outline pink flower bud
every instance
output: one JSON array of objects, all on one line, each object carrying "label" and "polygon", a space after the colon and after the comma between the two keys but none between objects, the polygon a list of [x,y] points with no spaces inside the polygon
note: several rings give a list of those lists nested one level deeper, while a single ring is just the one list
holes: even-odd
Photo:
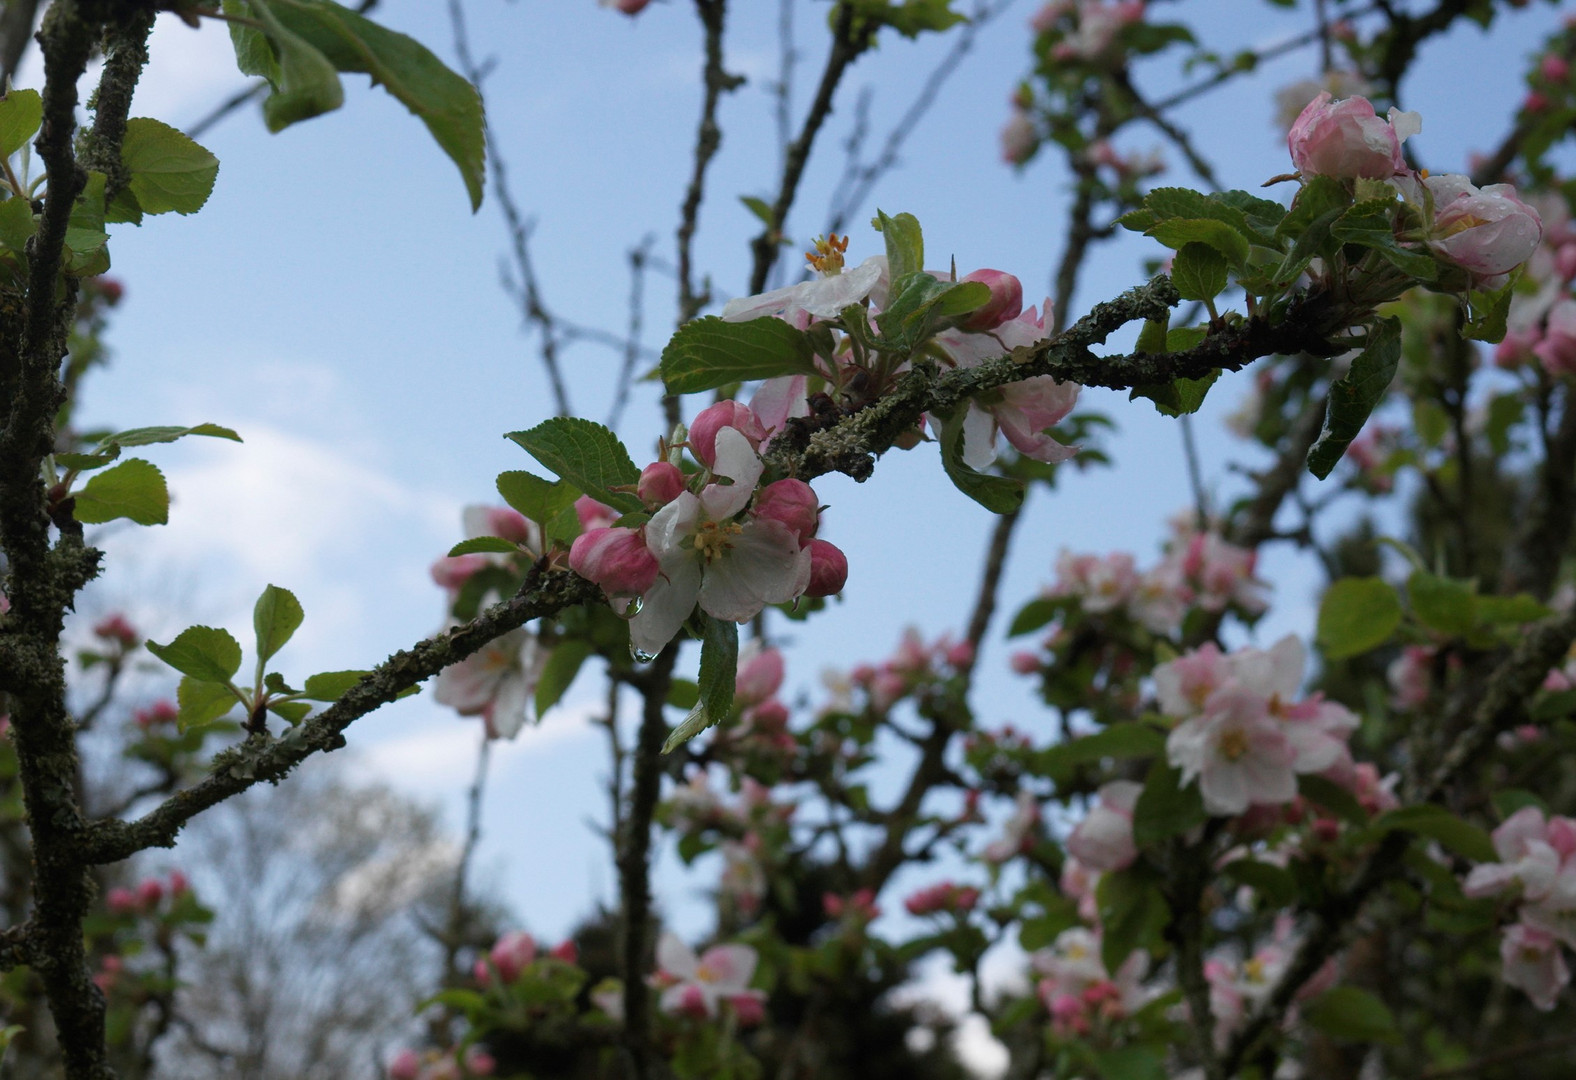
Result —
[{"label": "pink flower bud", "polygon": [[789,718],[788,708],[779,700],[772,698],[750,708],[748,714],[751,722],[756,729],[779,730],[785,728]]},{"label": "pink flower bud", "polygon": [[1541,61],[1539,67],[1540,72],[1544,78],[1553,83],[1564,83],[1568,79],[1570,71],[1570,63],[1563,57],[1553,52],[1544,56]]},{"label": "pink flower bud", "polygon": [[648,4],[650,0],[602,0],[603,6],[609,6],[624,14],[631,16],[638,15]]},{"label": "pink flower bud", "polygon": [[959,324],[959,329],[970,332],[982,332],[995,329],[1003,323],[1016,318],[1022,311],[1023,294],[1021,283],[1013,274],[991,269],[981,269],[967,275],[960,281],[981,283],[989,287],[991,295],[986,304],[967,315],[964,321]]},{"label": "pink flower bud", "polygon": [[470,577],[490,563],[484,555],[474,554],[441,557],[430,566],[430,574],[433,581],[440,587],[451,592],[457,592]]},{"label": "pink flower bud", "polygon": [[108,305],[115,306],[124,297],[124,285],[118,279],[106,276],[102,276],[94,279],[98,291]]},{"label": "pink flower bud", "polygon": [[1523,100],[1521,107],[1523,111],[1530,113],[1539,113],[1549,109],[1550,99],[1543,92],[1534,90],[1528,93]]},{"label": "pink flower bud", "polygon": [[487,507],[486,512],[488,533],[519,544],[536,547],[536,528],[517,511],[508,507]]},{"label": "pink flower bud", "polygon": [[136,896],[131,889],[121,887],[109,889],[106,899],[107,909],[114,914],[128,914],[136,911],[139,905]]},{"label": "pink flower bud", "polygon": [[817,529],[819,518],[818,498],[808,484],[799,480],[790,478],[777,481],[764,487],[756,494],[752,511],[755,517],[779,521],[795,535],[801,546],[808,543]]},{"label": "pink flower bud", "polygon": [[140,636],[123,614],[116,613],[96,623],[92,631],[98,637],[114,641],[128,648],[136,644]]},{"label": "pink flower bud", "polygon": [[1022,164],[1030,158],[1038,145],[1038,135],[1034,122],[1026,111],[1015,110],[1000,133],[1002,158],[1006,163],[1015,165]]},{"label": "pink flower bud", "polygon": [[725,400],[714,404],[701,412],[690,427],[688,443],[696,458],[709,468],[715,466],[715,442],[717,434],[723,427],[734,427],[743,434],[753,449],[757,449],[767,433],[760,421],[749,407],[735,400]]},{"label": "pink flower bud", "polygon": [[710,1015],[705,996],[701,988],[693,983],[684,987],[677,1003],[675,1012],[698,1019],[705,1019]]},{"label": "pink flower bud", "polygon": [[1569,281],[1576,277],[1576,242],[1566,242],[1557,249],[1555,255],[1555,267],[1562,280]]},{"label": "pink flower bud", "polygon": [[1305,107],[1288,133],[1288,146],[1294,165],[1303,176],[1323,175],[1343,179],[1362,177],[1384,179],[1405,172],[1406,165],[1401,153],[1401,141],[1420,130],[1420,118],[1414,113],[1403,113],[1391,108],[1388,120],[1378,118],[1371,103],[1363,97],[1349,97],[1336,102],[1326,90]]},{"label": "pink flower bud", "polygon": [[841,592],[846,583],[848,572],[847,559],[843,552],[829,542],[819,539],[812,539],[808,546],[811,553],[811,570],[810,583],[804,594],[810,597],[828,596]]},{"label": "pink flower bud", "polygon": [[172,897],[178,898],[187,894],[190,890],[189,878],[181,870],[172,870],[169,876],[169,892]]},{"label": "pink flower bud", "polygon": [[774,696],[781,687],[784,680],[784,661],[781,652],[775,648],[761,648],[753,644],[745,648],[748,655],[741,655],[736,675],[735,700],[741,707],[749,707],[763,703]]},{"label": "pink flower bud", "polygon": [[464,1064],[466,1072],[473,1077],[484,1077],[491,1076],[496,1070],[496,1061],[491,1055],[478,1048],[472,1047],[465,1053]]},{"label": "pink flower bud", "polygon": [[490,951],[489,958],[504,984],[513,983],[525,968],[535,961],[536,953],[536,944],[530,934],[519,931],[512,931],[501,936]]},{"label": "pink flower bud", "polygon": [[951,645],[946,648],[945,657],[947,664],[956,669],[966,667],[972,663],[975,651],[972,642],[963,641]]},{"label": "pink flower bud", "polygon": [[550,951],[550,956],[571,965],[578,964],[578,948],[574,940],[570,939],[561,943]]},{"label": "pink flower bud", "polygon": [[829,892],[825,892],[822,897],[824,914],[830,919],[841,919],[845,905],[842,896]]},{"label": "pink flower bud", "polygon": [[658,561],[646,546],[643,535],[636,530],[620,527],[596,528],[576,538],[571,547],[570,566],[575,572],[602,587],[605,593],[613,597],[642,595],[653,586],[660,572]]},{"label": "pink flower bud", "polygon": [[166,700],[160,700],[147,708],[134,711],[133,719],[137,726],[145,731],[162,724],[174,723],[178,717],[178,711],[174,704]]},{"label": "pink flower bud", "polygon": [[1011,669],[1016,673],[1022,675],[1034,675],[1040,671],[1040,660],[1037,654],[1027,651],[1014,652],[1010,659]]},{"label": "pink flower bud", "polygon": [[760,1025],[765,1019],[764,1001],[758,993],[733,995],[728,1000],[740,1028],[749,1028]]},{"label": "pink flower bud", "polygon": [[616,519],[615,511],[589,496],[583,495],[575,502],[574,507],[582,529],[587,530],[609,526]]},{"label": "pink flower bud", "polygon": [[163,883],[156,879],[149,879],[140,883],[136,891],[138,903],[145,909],[155,908],[162,900],[164,893]]},{"label": "pink flower bud", "polygon": [[407,1048],[399,1052],[389,1064],[387,1070],[387,1080],[418,1080],[421,1070],[421,1060],[415,1051]]},{"label": "pink flower bud", "polygon": [[637,488],[638,497],[648,508],[657,509],[673,501],[685,490],[685,478],[681,469],[666,461],[651,463],[641,473]]}]

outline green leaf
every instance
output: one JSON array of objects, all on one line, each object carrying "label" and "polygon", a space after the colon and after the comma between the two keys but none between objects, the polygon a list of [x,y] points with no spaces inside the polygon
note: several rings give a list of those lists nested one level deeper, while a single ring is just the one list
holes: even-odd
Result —
[{"label": "green leaf", "polygon": [[1239,858],[1223,867],[1222,872],[1228,877],[1255,890],[1273,908],[1283,907],[1290,904],[1297,898],[1298,890],[1295,878],[1286,870],[1275,865],[1246,858]]},{"label": "green leaf", "polygon": [[1153,1046],[1134,1045],[1107,1050],[1091,1050],[1089,1054],[1093,1066],[1101,1080],[1166,1080],[1168,1075],[1163,1051]]},{"label": "green leaf", "polygon": [[950,10],[951,0],[854,0],[855,11],[861,16],[891,27],[910,40],[925,31],[941,31],[959,23],[968,21],[966,17]]},{"label": "green leaf", "polygon": [[125,138],[122,147],[122,163],[130,171],[129,187],[143,212],[155,215],[172,211],[184,215],[197,212],[206,202],[212,191],[220,164],[214,155],[182,132],[156,119],[134,118],[127,121]]},{"label": "green leaf", "polygon": [[1305,1015],[1309,1024],[1328,1035],[1351,1042],[1379,1042],[1395,1044],[1402,1040],[1389,1008],[1373,994],[1353,986],[1338,986],[1317,998],[1307,1009]]},{"label": "green leaf", "polygon": [[499,474],[496,480],[497,490],[506,503],[529,520],[543,525],[546,540],[569,542],[580,533],[580,525],[573,508],[581,492],[565,481],[550,481],[525,471],[509,471]]},{"label": "green leaf", "polygon": [[307,677],[301,695],[310,700],[330,703],[335,702],[371,672],[363,670],[346,670],[321,673]]},{"label": "green leaf", "polygon": [[[266,28],[274,59],[272,65],[252,57],[247,58],[269,78],[273,91],[263,104],[264,120],[269,130],[276,133],[293,124],[337,109],[343,104],[343,88],[335,66],[321,50],[290,29],[280,20],[271,0],[252,0],[249,4],[237,6],[253,11]],[[244,66],[241,43],[233,38],[239,62]],[[248,41],[247,49],[254,52],[256,44]]]},{"label": "green leaf", "polygon": [[0,156],[8,158],[30,142],[40,129],[42,118],[42,104],[39,92],[31,89],[12,89],[0,97]]},{"label": "green leaf", "polygon": [[810,336],[781,319],[767,317],[741,322],[728,322],[714,315],[690,321],[679,329],[663,350],[659,369],[669,394],[695,393],[736,383],[796,374],[816,375]]},{"label": "green leaf", "polygon": [[571,638],[559,642],[555,645],[541,671],[534,699],[535,714],[538,720],[559,701],[572,683],[584,662],[593,652],[590,642],[577,638]]},{"label": "green leaf", "polygon": [[1326,657],[1333,660],[1356,656],[1387,641],[1402,620],[1402,607],[1394,587],[1377,577],[1337,579],[1326,592],[1321,603],[1318,621],[1317,640]]},{"label": "green leaf", "polygon": [[19,254],[24,252],[26,243],[36,231],[37,225],[30,202],[26,199],[13,197],[0,203],[0,243]]},{"label": "green leaf", "polygon": [[872,226],[883,235],[888,263],[888,280],[895,283],[908,274],[924,271],[924,250],[921,226],[914,215],[905,212],[890,217],[878,209]]},{"label": "green leaf", "polygon": [[1161,935],[1169,919],[1169,908],[1151,876],[1139,867],[1131,867],[1122,871],[1101,875],[1096,894],[1103,932],[1102,941],[1102,961],[1108,973],[1117,971],[1132,952],[1140,948],[1157,948],[1161,943]]},{"label": "green leaf", "polygon": [[612,431],[602,425],[581,418],[560,417],[550,419],[529,430],[509,433],[506,437],[520,445],[545,467],[585,494],[621,512],[639,512],[645,508],[633,491],[612,491],[613,486],[636,486],[640,474],[623,445]]},{"label": "green leaf", "polygon": [[1192,243],[1198,243],[1215,251],[1240,270],[1246,265],[1250,247],[1249,240],[1242,233],[1225,222],[1211,218],[1192,219],[1174,219],[1163,221],[1147,230],[1147,234],[1179,252]]},{"label": "green leaf", "polygon": [[698,684],[691,680],[677,677],[671,680],[666,700],[666,704],[676,708],[681,708],[687,710],[693,709],[699,702],[699,689]]},{"label": "green leaf", "polygon": [[1133,823],[1134,843],[1141,847],[1147,847],[1183,833],[1207,820],[1198,786],[1193,782],[1184,787],[1181,783],[1181,771],[1171,766],[1164,756],[1156,758],[1146,776],[1143,790],[1134,808]]},{"label": "green leaf", "polygon": [[277,90],[281,82],[282,74],[275,48],[264,33],[255,27],[239,20],[257,20],[257,15],[245,0],[223,0],[222,11],[231,19],[227,22],[239,70],[244,74],[263,77]]},{"label": "green leaf", "polygon": [[[1158,224],[1174,220],[1213,220],[1226,226],[1244,240],[1264,246],[1273,244],[1271,236],[1256,229],[1247,211],[1240,203],[1242,199],[1253,200],[1248,204],[1253,210],[1252,218],[1261,219],[1269,215],[1259,204],[1275,205],[1240,192],[1229,193],[1239,198],[1231,200],[1221,196],[1207,196],[1191,189],[1176,187],[1153,188],[1144,198],[1144,208],[1151,216],[1141,231],[1148,231]],[[1228,245],[1235,249],[1237,241],[1223,240]],[[1187,238],[1208,241],[1200,235]]]},{"label": "green leaf", "polygon": [[298,701],[272,701],[267,704],[267,710],[280,717],[292,726],[296,726],[312,712],[312,706],[306,702]]},{"label": "green leaf", "polygon": [[966,408],[959,408],[943,425],[940,440],[942,463],[947,476],[960,491],[994,513],[1002,514],[1017,510],[1022,504],[1025,494],[1025,484],[1014,478],[982,473],[969,466],[962,458],[962,448]]},{"label": "green leaf", "polygon": [[1230,190],[1213,194],[1210,198],[1241,212],[1249,224],[1270,237],[1288,212],[1280,203],[1241,190]]},{"label": "green leaf", "polygon": [[1328,476],[1386,392],[1393,378],[1401,356],[1401,326],[1398,318],[1380,318],[1370,327],[1364,349],[1352,362],[1348,373],[1330,387],[1324,430],[1308,454],[1307,464],[1310,472],[1321,480]]},{"label": "green leaf", "polygon": [[1309,801],[1316,804],[1333,813],[1338,817],[1354,825],[1363,825],[1367,823],[1368,815],[1354,795],[1347,789],[1326,778],[1311,773],[1297,776],[1299,794]]},{"label": "green leaf", "polygon": [[1513,596],[1479,596],[1476,600],[1476,615],[1482,623],[1494,625],[1503,624],[1522,624],[1536,621],[1551,615],[1551,610],[1527,593],[1520,593]]},{"label": "green leaf", "polygon": [[1432,256],[1400,246],[1394,233],[1394,221],[1397,205],[1393,198],[1359,201],[1332,222],[1329,232],[1336,240],[1369,248],[1376,251],[1402,271],[1422,281],[1433,281],[1439,276],[1439,264]]},{"label": "green leaf", "polygon": [[183,733],[212,724],[226,716],[240,702],[231,688],[223,683],[203,680],[188,676],[182,678],[177,690],[178,715],[176,721],[178,730]]},{"label": "green leaf", "polygon": [[1055,771],[1108,758],[1117,759],[1153,756],[1164,752],[1166,737],[1164,733],[1146,724],[1136,723],[1117,723],[1097,732],[1086,735],[1049,747],[1041,753],[1040,760],[1045,769]]},{"label": "green leaf", "polygon": [[1426,803],[1397,808],[1384,814],[1375,821],[1375,827],[1386,831],[1400,829],[1433,839],[1457,854],[1477,862],[1492,862],[1498,859],[1490,835],[1484,830],[1460,819],[1442,806]]},{"label": "green leaf", "polygon": [[1027,603],[1015,616],[1007,631],[1007,637],[1015,637],[1032,632],[1048,624],[1062,607],[1057,601],[1046,597],[1041,597]]},{"label": "green leaf", "polygon": [[1463,338],[1493,343],[1502,341],[1507,331],[1507,318],[1516,280],[1521,275],[1513,272],[1512,280],[1497,290],[1490,291],[1472,290],[1467,295],[1468,319],[1461,332]]},{"label": "green leaf", "polygon": [[1201,406],[1208,391],[1219,377],[1221,371],[1217,370],[1206,376],[1195,379],[1181,378],[1169,383],[1147,384],[1133,387],[1130,393],[1130,401],[1142,398],[1151,400],[1160,414],[1170,417],[1175,417],[1196,412]]},{"label": "green leaf", "polygon": [[269,0],[268,6],[286,28],[323,54],[339,71],[366,73],[421,119],[439,145],[460,169],[474,211],[481,204],[485,174],[485,143],[483,103],[477,90],[411,37],[389,30],[329,0]]},{"label": "green leaf", "polygon": [[219,684],[228,684],[239,669],[242,657],[241,647],[225,629],[198,625],[185,629],[167,646],[151,641],[145,642],[148,651],[175,669],[197,680]]},{"label": "green leaf", "polygon": [[1426,627],[1451,636],[1463,635],[1471,631],[1477,623],[1475,587],[1470,583],[1439,576],[1423,571],[1415,571],[1408,577],[1407,590],[1414,614]]},{"label": "green leaf", "polygon": [[105,228],[105,201],[106,175],[92,170],[81,193],[73,205],[64,239],[67,252],[66,272],[71,276],[84,277],[103,273],[109,269],[110,261],[106,246],[109,238]]},{"label": "green leaf", "polygon": [[698,682],[699,702],[686,718],[677,726],[664,743],[663,754],[669,753],[705,730],[725,720],[731,714],[737,673],[738,628],[736,623],[701,615],[704,629]]},{"label": "green leaf", "polygon": [[452,557],[476,553],[490,553],[517,554],[520,550],[519,544],[496,536],[483,536],[468,539],[455,544],[447,554]]},{"label": "green leaf", "polygon": [[764,199],[752,196],[740,196],[740,200],[746,208],[766,226],[771,229],[773,223],[772,209]]},{"label": "green leaf", "polygon": [[1546,723],[1565,717],[1576,711],[1576,689],[1542,693],[1528,712],[1528,718],[1535,723]]},{"label": "green leaf", "polygon": [[892,299],[876,320],[880,333],[892,349],[906,352],[912,350],[939,328],[989,302],[989,287],[977,282],[945,283],[925,272],[916,272],[894,281]]},{"label": "green leaf", "polygon": [[153,464],[141,459],[129,459],[113,467],[90,477],[83,489],[75,494],[75,518],[85,524],[98,524],[124,517],[142,525],[163,524],[167,522],[169,499],[166,483],[161,472]]},{"label": "green leaf", "polygon": [[233,430],[213,423],[205,423],[190,427],[160,426],[131,429],[108,436],[100,441],[99,447],[119,446],[128,447],[172,442],[189,435],[205,436],[226,439],[240,443],[244,440]]},{"label": "green leaf", "polygon": [[1173,260],[1171,278],[1182,298],[1199,301],[1211,301],[1227,288],[1229,271],[1226,257],[1215,248],[1203,243],[1191,242],[1182,246]]},{"label": "green leaf", "polygon": [[288,590],[269,584],[254,605],[254,622],[259,668],[275,655],[291,638],[304,619],[304,613],[296,597]]}]

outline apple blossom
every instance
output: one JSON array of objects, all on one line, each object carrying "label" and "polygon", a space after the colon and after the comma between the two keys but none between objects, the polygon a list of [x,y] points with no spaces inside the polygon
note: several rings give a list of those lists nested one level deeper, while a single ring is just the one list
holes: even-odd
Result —
[{"label": "apple blossom", "polygon": [[1518,887],[1520,899],[1536,902],[1548,897],[1561,867],[1562,855],[1550,842],[1550,825],[1539,808],[1527,806],[1509,816],[1491,835],[1500,862],[1475,866],[1463,883],[1463,893],[1472,898],[1494,895],[1514,886]]},{"label": "apple blossom", "polygon": [[756,517],[779,521],[793,533],[802,545],[807,544],[813,536],[819,524],[819,507],[816,495],[809,485],[798,479],[789,478],[776,481],[762,488],[755,497],[752,512]]},{"label": "apple blossom", "polygon": [[1039,799],[1031,790],[1020,790],[1015,798],[1016,808],[1011,818],[1005,823],[1002,837],[990,843],[982,852],[982,858],[988,862],[999,864],[1031,849],[1034,844],[1034,830],[1041,820]]},{"label": "apple blossom", "polygon": [[1340,179],[1367,178],[1385,179],[1408,170],[1401,152],[1401,142],[1422,130],[1419,114],[1391,109],[1386,120],[1378,118],[1371,103],[1365,97],[1355,96],[1336,101],[1327,90],[1319,94],[1302,111],[1288,133],[1288,146],[1295,168],[1305,176],[1324,175]]},{"label": "apple blossom", "polygon": [[1453,174],[1432,175],[1423,180],[1433,200],[1433,215],[1425,243],[1436,255],[1477,275],[1492,277],[1509,271],[1527,261],[1537,247],[1542,234],[1542,223],[1537,211],[1517,197],[1515,189],[1509,184],[1494,184],[1479,189],[1464,176]]},{"label": "apple blossom", "polygon": [[698,495],[685,491],[656,514],[645,527],[646,543],[659,562],[660,575],[644,593],[639,611],[630,619],[631,645],[640,654],[654,655],[673,638],[696,605],[716,619],[742,622],[754,617],[768,604],[787,602],[803,594],[811,581],[811,553],[782,522],[750,515],[734,521],[751,497],[764,466],[740,430],[727,425],[716,432],[714,474],[732,484],[711,483]]},{"label": "apple blossom", "polygon": [[1541,339],[1531,346],[1531,352],[1541,363],[1545,371],[1555,376],[1576,374],[1576,300],[1565,298],[1556,303],[1549,312],[1546,328]]},{"label": "apple blossom", "polygon": [[1026,110],[1015,109],[1000,132],[1001,155],[1006,164],[1019,165],[1024,163],[1031,157],[1039,142],[1039,136],[1033,120]]},{"label": "apple blossom", "polygon": [[1557,940],[1548,932],[1517,922],[1506,928],[1501,945],[1502,975],[1506,983],[1524,991],[1537,1009],[1547,1012],[1553,1009],[1560,991],[1570,982],[1570,973]]},{"label": "apple blossom", "polygon": [[803,282],[754,296],[734,299],[725,304],[721,317],[726,321],[737,322],[773,315],[802,328],[815,319],[832,319],[838,317],[844,308],[871,299],[878,304],[884,300],[888,269],[885,255],[871,256],[852,269],[845,269],[844,258],[849,238],[834,235],[815,241],[816,250],[806,256],[815,276]]},{"label": "apple blossom", "polygon": [[533,698],[547,654],[534,635],[522,627],[496,638],[471,656],[447,667],[437,677],[435,699],[457,711],[463,716],[482,715],[490,736],[512,739],[527,720],[534,718]]},{"label": "apple blossom", "polygon": [[756,950],[743,944],[726,944],[712,947],[698,957],[692,949],[672,932],[664,932],[658,942],[656,954],[657,972],[653,981],[663,989],[660,1003],[662,1010],[671,1014],[694,1013],[707,1018],[719,1015],[721,1002],[743,999],[764,1000],[764,992],[748,988],[757,963]]},{"label": "apple blossom", "polygon": [[407,1048],[400,1051],[388,1065],[386,1073],[388,1080],[417,1080],[421,1073],[422,1063],[420,1057],[415,1050]]}]

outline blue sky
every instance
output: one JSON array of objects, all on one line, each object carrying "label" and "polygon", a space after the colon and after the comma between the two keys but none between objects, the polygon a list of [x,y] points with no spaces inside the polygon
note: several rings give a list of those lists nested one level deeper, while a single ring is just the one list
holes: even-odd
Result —
[{"label": "blue sky", "polygon": [[[493,202],[471,215],[457,173],[404,109],[354,75],[343,111],[269,137],[255,108],[234,115],[203,137],[223,164],[211,202],[198,216],[117,228],[110,249],[128,294],[112,325],[113,367],[88,387],[87,418],[110,426],[214,421],[237,428],[248,441],[154,448],[175,496],[169,526],[108,536],[114,561],[83,609],[129,608],[157,638],[201,621],[247,630],[251,601],[268,582],[294,589],[308,613],[305,627],[279,659],[288,674],[369,665],[438,628],[442,601],[426,567],[460,536],[460,507],[492,498],[495,473],[534,464],[502,436],[551,414],[542,370],[497,277],[507,238]],[[538,222],[532,247],[548,305],[569,320],[619,330],[627,319],[627,250],[650,233],[668,261],[699,107],[700,32],[686,3],[656,3],[634,21],[585,0],[473,0],[468,7],[475,52],[496,58],[487,105],[522,208]],[[1049,158],[1017,173],[1000,163],[997,138],[1015,82],[1029,69],[1029,4],[1020,3],[984,30],[895,172],[856,217],[850,259],[880,250],[866,222],[876,207],[921,218],[932,264],[1013,271],[1037,301],[1061,252],[1068,180]],[[931,448],[889,455],[863,487],[836,476],[818,481],[829,537],[849,554],[847,601],[791,635],[790,685],[810,692],[823,665],[882,657],[911,623],[933,636],[965,621],[990,520],[945,483]],[[556,938],[614,888],[610,860],[587,823],[605,818],[603,736],[584,722],[600,694],[584,679],[555,715],[495,755],[481,863],[534,931]],[[1090,391],[1083,402],[1117,419],[1116,468],[1068,478],[1056,495],[1035,495],[1005,579],[1007,612],[1046,580],[1057,551],[1127,549],[1152,562],[1167,517],[1187,502],[1179,428],[1145,404]],[[1413,145],[1434,171],[1460,171],[1469,152],[1494,146],[1520,94],[1523,62],[1561,13],[1544,5],[1506,16],[1491,38],[1468,26],[1431,45],[1404,95],[1426,126]],[[777,77],[776,3],[734,4],[726,63],[750,82],[723,103],[724,145],[710,179],[696,255],[722,298],[742,291],[754,222],[737,197],[771,192],[777,157],[767,84]],[[477,731],[423,695],[361,721],[350,734],[357,765],[457,814]],[[1289,166],[1269,97],[1275,88],[1316,73],[1316,53],[1303,49],[1179,114],[1228,185],[1252,189]],[[857,92],[871,89],[873,130],[884,135],[948,43],[889,38],[855,66],[807,176],[790,228],[797,252],[822,230]],[[149,74],[133,112],[186,126],[239,86],[222,26],[194,30],[161,15]],[[1299,16],[1260,4],[1155,5],[1221,23],[1203,30],[1222,51],[1268,44],[1302,27]],[[1219,426],[1247,385],[1223,379],[1197,420],[1207,485],[1226,500],[1239,483],[1223,466],[1243,451]],[[1278,551],[1263,563],[1279,590],[1260,637],[1311,632],[1313,576]],[[1149,242],[1131,237],[1098,249],[1083,280],[1078,309],[1140,281]],[[576,346],[565,359],[577,408],[596,419],[606,412],[617,358],[596,346]],[[1033,727],[1027,696],[1004,670],[1008,650],[997,636],[986,647],[982,716]],[[426,0],[384,0],[377,17],[452,57],[445,5]],[[795,115],[802,113],[821,58],[824,2],[799,6]],[[640,462],[661,432],[654,384],[640,385],[620,431]],[[679,875],[667,859],[658,878],[682,927],[703,929],[702,881]],[[647,279],[646,345],[659,349],[674,318],[674,282],[656,274]],[[1139,77],[1156,94],[1180,84],[1166,62]],[[1142,132],[1124,147],[1142,151],[1161,143]],[[1175,166],[1162,182],[1189,182]]]}]

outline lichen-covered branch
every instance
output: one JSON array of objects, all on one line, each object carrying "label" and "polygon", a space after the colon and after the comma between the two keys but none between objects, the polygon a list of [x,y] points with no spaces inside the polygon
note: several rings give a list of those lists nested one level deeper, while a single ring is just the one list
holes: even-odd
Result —
[{"label": "lichen-covered branch", "polygon": [[332,751],[345,745],[344,730],[355,721],[450,665],[469,656],[495,638],[532,620],[577,604],[599,601],[602,593],[589,582],[573,574],[553,571],[538,563],[513,598],[493,606],[470,621],[391,656],[330,707],[277,739],[255,737],[215,758],[213,772],[196,786],[178,793],[136,822],[95,821],[84,838],[82,857],[88,863],[113,863],[152,846],[171,846],[183,825],[198,813],[262,781],[277,782],[313,753]]}]

